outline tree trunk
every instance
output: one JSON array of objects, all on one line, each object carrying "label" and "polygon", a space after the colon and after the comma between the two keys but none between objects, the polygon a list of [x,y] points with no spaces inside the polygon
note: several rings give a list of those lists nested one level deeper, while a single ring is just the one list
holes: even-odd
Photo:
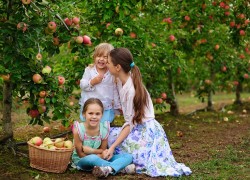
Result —
[{"label": "tree trunk", "polygon": [[[212,99],[213,95],[212,97],[213,93],[213,92],[212,88],[209,88],[208,96],[207,109],[209,111],[210,111],[214,110],[213,103],[212,104],[213,98]],[[210,79],[212,83],[213,83],[215,79],[215,74],[213,61],[210,66]]]},{"label": "tree trunk", "polygon": [[235,99],[234,104],[240,104],[241,106],[242,102],[241,97],[242,88],[242,84],[239,80],[239,83],[236,88],[236,101]]},{"label": "tree trunk", "polygon": [[169,82],[169,89],[171,90],[171,94],[170,97],[172,98],[167,98],[166,102],[170,104],[170,114],[175,116],[179,115],[179,108],[175,92],[175,86],[173,82],[173,79],[171,70],[170,69],[168,74]]},{"label": "tree trunk", "polygon": [[12,83],[8,81],[4,81],[3,92],[3,110],[2,127],[2,134],[1,132],[0,142],[3,141],[5,141],[11,138],[13,138],[13,132],[11,118],[12,100]]}]

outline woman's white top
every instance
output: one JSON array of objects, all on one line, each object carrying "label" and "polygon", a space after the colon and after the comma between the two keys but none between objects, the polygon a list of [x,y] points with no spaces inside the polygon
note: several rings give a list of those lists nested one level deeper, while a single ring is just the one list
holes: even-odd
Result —
[{"label": "woman's white top", "polygon": [[[121,103],[122,108],[125,121],[125,124],[121,127],[123,128],[128,125],[130,125],[130,131],[132,130],[135,125],[134,123],[133,125],[134,110],[134,106],[133,101],[135,94],[135,90],[133,82],[131,77],[129,77],[127,81],[123,86],[122,83],[119,79],[117,82],[118,89]],[[145,116],[142,120],[142,122],[145,122],[151,120],[155,118],[154,111],[154,109],[152,101],[148,92],[147,91],[148,97],[148,106],[145,107]]]},{"label": "woman's white top", "polygon": [[80,105],[84,105],[87,99],[92,98],[97,98],[101,100],[104,106],[104,110],[115,109],[120,109],[121,107],[120,101],[115,81],[114,80],[115,78],[111,75],[109,71],[105,73],[101,83],[97,84],[93,86],[89,82],[94,78],[100,74],[98,72],[95,65],[92,67],[86,67],[82,78],[80,81],[81,94],[81,98],[79,102]]}]

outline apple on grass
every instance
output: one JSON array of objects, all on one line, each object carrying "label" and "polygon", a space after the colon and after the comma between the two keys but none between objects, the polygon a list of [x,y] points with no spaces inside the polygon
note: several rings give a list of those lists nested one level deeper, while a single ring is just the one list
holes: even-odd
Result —
[{"label": "apple on grass", "polygon": [[46,126],[43,128],[43,132],[46,133],[50,132],[50,127]]},{"label": "apple on grass", "polygon": [[157,104],[162,104],[163,103],[163,99],[161,98],[157,98],[156,101]]},{"label": "apple on grass", "polygon": [[115,31],[115,35],[119,36],[123,35],[123,30],[121,28],[117,28]]}]

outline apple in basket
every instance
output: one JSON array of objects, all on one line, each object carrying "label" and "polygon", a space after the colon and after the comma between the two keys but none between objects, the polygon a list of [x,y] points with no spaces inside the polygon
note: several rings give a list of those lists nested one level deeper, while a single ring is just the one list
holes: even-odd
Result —
[{"label": "apple in basket", "polygon": [[72,141],[68,140],[67,139],[64,143],[64,147],[70,149],[74,148],[73,147],[73,145]]},{"label": "apple in basket", "polygon": [[31,143],[37,146],[40,146],[43,142],[42,138],[41,138],[37,136],[35,137],[33,137],[30,141]]},{"label": "apple in basket", "polygon": [[44,137],[43,144],[48,146],[49,145],[53,145],[54,144],[52,140],[48,137],[46,137],[45,139]]},{"label": "apple in basket", "polygon": [[56,138],[54,144],[54,146],[58,148],[62,148],[64,145],[64,138]]}]

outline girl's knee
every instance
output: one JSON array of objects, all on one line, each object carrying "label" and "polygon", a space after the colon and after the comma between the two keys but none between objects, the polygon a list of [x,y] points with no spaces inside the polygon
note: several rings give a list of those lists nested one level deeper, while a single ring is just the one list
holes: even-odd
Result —
[{"label": "girl's knee", "polygon": [[126,153],[124,153],[123,156],[125,158],[132,162],[133,161],[133,157],[132,154]]},{"label": "girl's knee", "polygon": [[99,160],[99,156],[96,155],[96,154],[93,154],[85,156],[85,159],[90,162],[93,162],[97,160],[98,158]]}]

